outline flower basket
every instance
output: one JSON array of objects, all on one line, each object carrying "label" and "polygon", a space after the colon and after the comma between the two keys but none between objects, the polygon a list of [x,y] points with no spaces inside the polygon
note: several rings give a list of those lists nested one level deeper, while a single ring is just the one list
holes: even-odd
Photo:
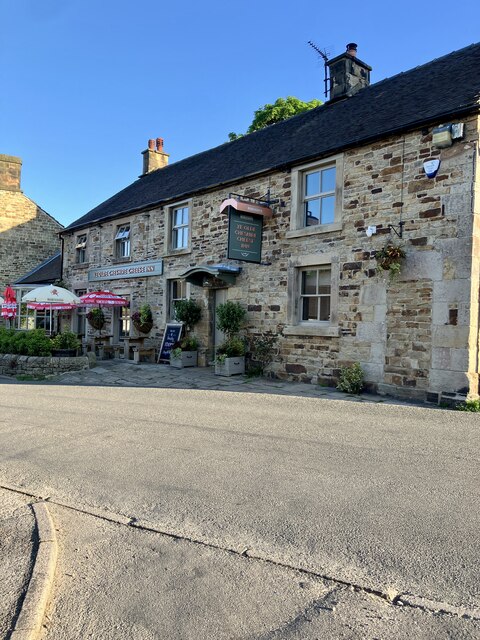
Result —
[{"label": "flower basket", "polygon": [[100,308],[96,308],[88,312],[86,316],[88,322],[93,329],[100,331],[104,327],[105,323],[105,317],[102,310]]},{"label": "flower basket", "polygon": [[135,328],[138,332],[146,334],[150,332],[153,327],[153,318],[151,309],[149,305],[145,304],[139,309],[141,310],[132,314],[132,321]]},{"label": "flower basket", "polygon": [[382,269],[390,272],[391,279],[394,279],[400,273],[402,260],[406,257],[405,251],[399,246],[391,244],[376,252],[375,256],[378,265]]},{"label": "flower basket", "polygon": [[151,322],[136,322],[134,319],[133,324],[135,328],[138,332],[146,334],[150,332],[153,327],[153,321]]}]

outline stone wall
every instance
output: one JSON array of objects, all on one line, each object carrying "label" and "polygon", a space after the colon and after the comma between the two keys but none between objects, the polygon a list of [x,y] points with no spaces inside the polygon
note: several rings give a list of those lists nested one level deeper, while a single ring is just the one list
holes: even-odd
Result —
[{"label": "stone wall", "polygon": [[19,158],[0,154],[0,287],[2,291],[5,285],[13,282],[27,273],[42,262],[56,253],[61,248],[58,233],[64,227],[23,194],[20,188],[20,172],[21,162]]},{"label": "stone wall", "polygon": [[84,370],[89,368],[89,359],[87,356],[73,357],[48,357],[30,356],[11,354],[0,354],[0,375],[8,375],[15,376],[19,375],[44,376],[52,376],[71,371],[75,371]]},{"label": "stone wall", "polygon": [[[293,194],[291,169],[243,181],[239,184],[195,196],[190,200],[192,223],[191,250],[169,253],[165,242],[167,206],[151,210],[148,217],[140,214],[124,218],[132,224],[132,261],[164,258],[164,275],[160,277],[106,281],[95,285],[131,295],[134,310],[146,301],[152,306],[156,322],[150,340],[158,345],[167,319],[167,279],[180,276],[189,267],[230,262],[227,258],[228,215],[219,213],[219,206],[231,191],[259,199],[270,189],[273,197],[281,201],[274,206],[274,217],[264,222],[262,264],[236,263],[243,269],[235,284],[228,289],[228,298],[242,303],[248,311],[248,333],[270,331],[279,335],[279,354],[270,370],[276,377],[334,384],[340,367],[358,360],[364,369],[369,387],[385,392],[419,398],[439,398],[443,392],[478,392],[478,262],[471,259],[480,252],[478,228],[478,177],[474,176],[478,126],[477,118],[465,120],[465,139],[442,151],[433,147],[431,133],[417,130],[344,152],[339,161],[343,170],[343,187],[337,195],[342,201],[342,222],[323,233],[321,228],[293,231],[290,222]],[[295,282],[300,266],[317,261],[332,264],[332,327],[318,330],[295,323]],[[87,265],[75,265],[75,233],[65,238],[65,275],[73,288],[88,288],[88,268],[114,264],[113,236],[120,219],[89,228]],[[201,363],[206,364],[213,356],[213,319],[214,289],[191,286],[191,296],[201,301],[205,316],[196,331],[203,345]],[[394,283],[376,263],[375,252],[391,241],[402,245],[407,255],[399,278]],[[441,158],[441,167],[435,179],[426,178],[422,163],[429,158]],[[389,228],[392,224],[398,232],[400,219],[405,222],[401,241]],[[377,233],[370,238],[365,233],[368,225],[376,225]],[[475,178],[477,195],[472,215],[472,192]]]}]

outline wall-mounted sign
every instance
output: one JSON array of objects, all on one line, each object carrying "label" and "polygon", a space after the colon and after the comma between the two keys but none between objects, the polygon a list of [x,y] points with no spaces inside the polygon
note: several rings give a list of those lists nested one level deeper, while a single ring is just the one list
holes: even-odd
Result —
[{"label": "wall-mounted sign", "polygon": [[156,261],[152,261],[138,262],[105,267],[99,267],[88,271],[88,281],[91,282],[129,278],[145,277],[159,275],[163,275],[163,259]]},{"label": "wall-mounted sign", "polygon": [[258,216],[253,216],[238,212],[230,207],[229,214],[228,249],[227,258],[257,263],[261,263],[262,235],[262,230],[263,218]]},{"label": "wall-mounted sign", "polygon": [[434,178],[436,175],[440,166],[440,160],[438,159],[432,159],[434,160],[429,160],[424,162],[423,164],[424,170],[428,178]]}]

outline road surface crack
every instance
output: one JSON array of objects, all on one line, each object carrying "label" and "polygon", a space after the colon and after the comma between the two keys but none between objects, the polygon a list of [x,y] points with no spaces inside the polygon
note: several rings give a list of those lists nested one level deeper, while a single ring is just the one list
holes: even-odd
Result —
[{"label": "road surface crack", "polygon": [[[240,550],[184,535],[166,531],[152,525],[147,525],[134,516],[126,516],[93,508],[84,508],[61,501],[48,496],[49,503],[79,513],[91,516],[115,524],[135,528],[139,530],[158,534],[179,541],[183,541],[211,549],[229,553],[240,557],[258,561],[274,566],[296,572],[309,577],[323,580],[335,587],[347,587],[352,590],[376,597],[393,606],[399,606],[417,609],[429,614],[442,615],[480,622],[480,610],[473,608],[459,607],[443,602],[436,602],[424,597],[408,593],[402,594],[389,589],[384,591],[359,584],[316,571],[277,560],[254,553],[247,547]],[[44,501],[45,497],[30,492],[26,490],[6,485],[0,485],[0,489],[24,495],[34,499]]]}]

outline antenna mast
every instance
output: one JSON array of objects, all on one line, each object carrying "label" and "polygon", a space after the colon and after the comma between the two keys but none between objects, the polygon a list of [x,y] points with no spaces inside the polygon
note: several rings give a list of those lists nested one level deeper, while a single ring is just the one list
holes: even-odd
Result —
[{"label": "antenna mast", "polygon": [[328,98],[328,79],[327,66],[328,60],[327,51],[324,49],[322,50],[311,41],[308,41],[308,43],[317,53],[317,54],[321,56],[324,62],[324,84],[325,88],[324,92],[325,98]]}]

